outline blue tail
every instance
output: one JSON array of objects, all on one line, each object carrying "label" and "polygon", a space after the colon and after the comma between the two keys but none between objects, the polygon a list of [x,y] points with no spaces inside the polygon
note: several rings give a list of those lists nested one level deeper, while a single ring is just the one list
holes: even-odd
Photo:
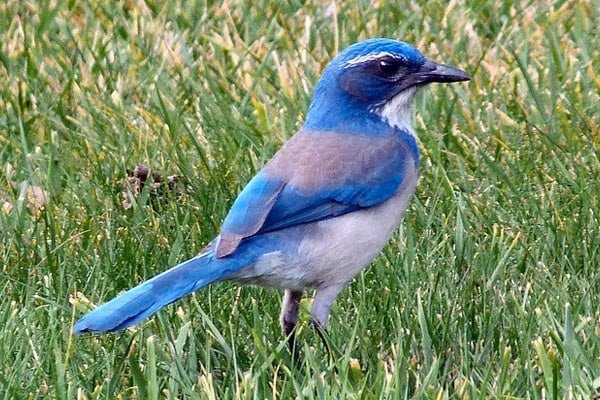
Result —
[{"label": "blue tail", "polygon": [[232,257],[214,259],[214,252],[210,251],[182,263],[133,288],[99,307],[84,316],[74,325],[73,332],[79,334],[87,332],[100,333],[111,332],[121,330],[133,325],[152,315],[165,306],[209,284],[225,277],[246,265],[248,260]]}]

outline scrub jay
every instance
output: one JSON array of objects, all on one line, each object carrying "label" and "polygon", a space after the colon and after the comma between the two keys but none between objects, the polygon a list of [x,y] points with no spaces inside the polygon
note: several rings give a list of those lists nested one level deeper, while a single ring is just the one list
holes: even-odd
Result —
[{"label": "scrub jay", "polygon": [[75,333],[91,332],[100,333],[117,331],[138,323],[167,305],[214,282],[225,279],[284,290],[280,321],[283,332],[293,349],[295,327],[298,320],[299,302],[305,289],[316,289],[310,317],[320,335],[326,326],[332,304],[342,289],[377,256],[399,224],[414,192],[418,177],[419,151],[411,123],[410,105],[418,89],[432,82],[454,82],[470,80],[469,75],[462,70],[433,62],[407,43],[390,39],[376,38],[354,44],[342,51],[325,69],[317,85],[303,126],[248,183],[234,202],[222,225],[221,231],[200,254],[133,288],[87,314],[76,323],[73,329]]}]

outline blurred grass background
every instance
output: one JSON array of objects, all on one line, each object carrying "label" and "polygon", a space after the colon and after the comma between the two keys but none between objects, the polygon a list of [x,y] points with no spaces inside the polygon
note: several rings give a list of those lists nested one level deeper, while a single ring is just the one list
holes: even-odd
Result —
[{"label": "blurred grass background", "polygon": [[[596,1],[429,1],[395,5],[380,1],[205,2],[10,0],[0,3],[0,327],[0,398],[39,398],[354,399],[593,398],[600,388],[600,230],[598,224],[600,184],[600,29],[600,4]],[[279,292],[221,282],[160,312],[158,316],[124,333],[97,337],[71,337],[72,321],[99,303],[196,253],[217,233],[221,222],[238,191],[301,124],[319,73],[340,49],[358,40],[376,36],[399,38],[415,45],[428,57],[468,70],[474,79],[466,84],[432,86],[418,97],[414,122],[423,153],[420,184],[404,223],[380,257],[343,292],[333,309],[329,333],[337,357],[330,361],[314,332],[306,324],[310,296],[303,303],[300,339],[305,357],[298,370],[290,363],[278,325]],[[121,180],[139,162],[165,174],[183,175],[194,191],[153,203],[146,189],[131,210],[122,208]]]}]

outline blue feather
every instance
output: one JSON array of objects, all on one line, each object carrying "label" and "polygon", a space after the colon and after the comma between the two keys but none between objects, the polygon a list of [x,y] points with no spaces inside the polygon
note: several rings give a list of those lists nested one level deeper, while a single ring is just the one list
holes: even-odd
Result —
[{"label": "blue feather", "polygon": [[280,180],[268,177],[261,173],[259,173],[248,183],[236,199],[222,225],[222,231],[225,232],[239,234],[244,237],[250,236],[259,231],[283,187],[284,183]]},{"label": "blue feather", "polygon": [[[184,262],[129,290],[85,315],[74,325],[73,332],[79,334],[87,332],[98,333],[112,332],[124,329],[137,323],[154,314],[160,309],[191,293],[200,289],[212,283],[228,277],[243,268],[254,264],[259,261],[263,255],[276,251],[281,251],[283,244],[281,234],[275,233],[255,236],[243,242],[236,251],[236,257],[217,258],[211,242],[206,252]],[[286,247],[287,255],[294,255],[295,248],[288,243]]]},{"label": "blue feather", "polygon": [[[407,162],[418,162],[418,152],[414,138],[406,132],[396,131],[380,138],[356,137],[353,152],[340,151],[343,155],[322,158],[327,149],[335,148],[335,134],[299,132],[286,146],[246,187],[235,202],[223,225],[222,235],[237,235],[240,241],[255,234],[269,232],[334,217],[379,204],[390,198],[398,189],[403,180]],[[296,174],[301,174],[307,169],[313,171],[321,169],[321,175],[310,175],[312,181],[321,180],[315,187],[304,187],[295,180]],[[338,147],[347,146],[350,139],[341,135]],[[279,160],[285,160],[285,166],[279,166]],[[340,165],[345,166],[337,170],[331,169]]]},{"label": "blue feather", "polygon": [[223,259],[215,259],[212,251],[188,260],[131,289],[87,314],[76,323],[72,330],[76,334],[87,332],[111,332],[127,328],[154,314],[163,307],[201,288],[226,276],[246,265],[251,261],[244,257]]}]

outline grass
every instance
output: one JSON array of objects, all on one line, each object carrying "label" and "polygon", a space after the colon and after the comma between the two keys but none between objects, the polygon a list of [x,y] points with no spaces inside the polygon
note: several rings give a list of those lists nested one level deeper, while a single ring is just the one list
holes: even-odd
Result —
[{"label": "grass", "polygon": [[[399,7],[378,2],[207,3],[203,2],[53,2],[8,0],[0,5],[0,126],[0,290],[0,398],[110,399],[114,398],[279,399],[356,399],[593,398],[600,386],[600,231],[598,218],[600,185],[600,64],[599,3],[592,1],[502,2],[413,2]],[[199,251],[216,233],[229,205],[245,183],[300,125],[320,71],[339,49],[360,39],[374,36],[397,37],[414,44],[431,58],[467,69],[474,77],[468,84],[437,85],[418,98],[414,123],[423,152],[420,185],[403,225],[378,259],[345,290],[333,308],[329,335],[336,357],[331,361],[306,321],[310,298],[303,301],[301,340],[305,357],[299,369],[292,366],[278,328],[279,292],[225,283],[214,285],[160,312],[158,316],[124,333],[97,337],[73,337],[69,331],[75,318],[107,299]],[[166,174],[184,175],[192,191],[154,203],[146,190],[131,210],[122,209],[121,179],[139,162]],[[47,204],[38,206],[33,188],[45,190]]]}]

